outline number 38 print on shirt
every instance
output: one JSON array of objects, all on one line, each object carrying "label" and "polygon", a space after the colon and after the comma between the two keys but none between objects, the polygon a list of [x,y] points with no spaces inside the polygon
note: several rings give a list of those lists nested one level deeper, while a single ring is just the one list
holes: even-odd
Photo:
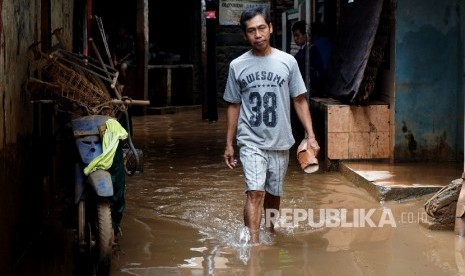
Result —
[{"label": "number 38 print on shirt", "polygon": [[241,104],[238,124],[237,139],[238,144],[244,143],[251,144],[263,149],[289,149],[294,142],[290,122],[290,108],[291,98],[306,92],[306,88],[294,57],[274,48],[271,54],[263,57],[254,56],[249,51],[232,61],[230,65],[228,78],[223,99],[228,102]]}]

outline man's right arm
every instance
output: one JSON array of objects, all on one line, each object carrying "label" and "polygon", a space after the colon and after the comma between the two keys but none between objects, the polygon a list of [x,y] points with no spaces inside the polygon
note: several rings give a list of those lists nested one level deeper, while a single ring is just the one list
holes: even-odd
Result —
[{"label": "man's right arm", "polygon": [[224,155],[224,159],[227,166],[232,169],[236,166],[237,162],[234,155],[234,143],[237,130],[240,107],[240,104],[234,103],[230,103],[227,109],[227,124],[226,145]]}]

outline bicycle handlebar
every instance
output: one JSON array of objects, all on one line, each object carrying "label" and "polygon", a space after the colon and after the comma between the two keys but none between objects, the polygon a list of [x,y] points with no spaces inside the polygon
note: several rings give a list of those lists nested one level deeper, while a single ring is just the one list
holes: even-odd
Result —
[{"label": "bicycle handlebar", "polygon": [[118,99],[112,99],[112,104],[118,104],[131,105],[146,106],[150,105],[150,101],[146,100],[138,100],[126,99],[124,98],[120,100]]}]

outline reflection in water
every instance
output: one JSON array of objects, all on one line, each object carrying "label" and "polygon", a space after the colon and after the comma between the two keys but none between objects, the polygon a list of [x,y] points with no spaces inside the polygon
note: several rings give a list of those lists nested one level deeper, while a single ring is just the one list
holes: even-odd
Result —
[{"label": "reflection in water", "polygon": [[455,259],[457,266],[460,275],[465,275],[465,238],[461,236],[456,235],[455,238],[455,244],[454,242],[455,248]]},{"label": "reflection in water", "polygon": [[249,235],[243,224],[243,206],[245,199],[242,169],[230,170],[225,167],[222,157],[224,146],[225,124],[221,115],[218,123],[212,124],[200,121],[200,110],[196,110],[167,115],[134,117],[134,144],[144,151],[144,172],[127,179],[127,208],[123,223],[124,236],[121,244],[122,252],[115,257],[112,275],[328,275],[453,275],[463,270],[463,258],[458,258],[463,247],[453,252],[453,232],[435,232],[421,227],[417,221],[404,221],[403,213],[415,214],[423,212],[424,198],[403,202],[377,203],[365,190],[358,188],[337,172],[320,172],[305,175],[292,157],[281,203],[281,209],[300,210],[314,210],[315,222],[321,217],[319,210],[346,210],[348,223],[354,221],[354,210],[374,210],[371,219],[377,223],[383,211],[388,209],[394,215],[396,226],[388,225],[369,227],[329,227],[325,223],[320,227],[313,227],[304,221],[293,223],[277,228],[273,235],[264,229],[260,230],[261,246],[247,246]]}]

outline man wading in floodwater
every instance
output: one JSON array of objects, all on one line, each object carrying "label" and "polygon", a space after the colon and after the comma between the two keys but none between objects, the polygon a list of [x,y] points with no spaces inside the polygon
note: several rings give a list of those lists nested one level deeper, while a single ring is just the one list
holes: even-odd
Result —
[{"label": "man wading in floodwater", "polygon": [[[245,38],[250,44],[252,49],[230,62],[228,78],[223,99],[229,103],[227,111],[227,129],[226,146],[224,154],[225,164],[232,169],[238,164],[234,154],[234,142],[236,138],[241,162],[243,166],[246,189],[246,200],[244,208],[244,223],[250,233],[250,243],[259,244],[259,229],[261,218],[261,204],[263,200],[263,209],[279,210],[281,196],[283,192],[283,182],[289,162],[289,150],[295,142],[291,129],[290,116],[290,106],[291,98],[298,116],[305,130],[309,145],[314,151],[316,156],[320,148],[314,134],[308,104],[305,96],[306,88],[295,58],[291,55],[270,46],[270,37],[273,30],[268,8],[256,7],[243,12],[240,19],[240,23]],[[271,232],[274,226],[269,223]]]}]

